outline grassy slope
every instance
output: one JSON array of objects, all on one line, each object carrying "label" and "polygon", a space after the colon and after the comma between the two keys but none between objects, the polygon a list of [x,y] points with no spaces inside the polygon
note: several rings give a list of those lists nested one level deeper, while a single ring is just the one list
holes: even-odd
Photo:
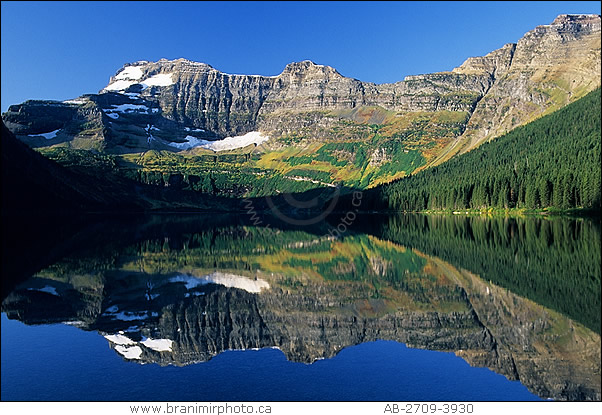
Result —
[{"label": "grassy slope", "polygon": [[[377,107],[362,107],[351,110],[327,114],[332,123],[328,126],[310,131],[301,127],[293,133],[276,132],[269,146],[253,147],[215,153],[200,148],[178,153],[151,150],[144,153],[102,156],[79,150],[68,149],[60,146],[38,149],[42,154],[67,166],[83,166],[94,169],[102,165],[113,168],[125,177],[153,184],[168,183],[171,175],[180,175],[187,184],[184,188],[232,196],[256,196],[276,194],[282,192],[301,192],[334,183],[349,187],[368,188],[402,177],[422,168],[452,139],[461,133],[467,120],[467,113],[446,111],[436,112],[397,113]],[[213,186],[188,184],[188,176],[197,176],[199,181],[214,182]],[[303,118],[303,114],[291,115],[294,123]]]},{"label": "grassy slope", "polygon": [[[555,182],[571,179],[578,193],[593,192],[598,194],[588,196],[593,202],[596,209],[600,209],[600,88],[580,100],[505,135],[470,152],[452,159],[441,165],[365,192],[362,208],[368,209],[408,210],[421,211],[426,209],[437,210],[508,208],[538,208],[527,203],[520,204],[520,192],[530,192],[532,183],[541,183],[547,180],[552,190],[548,204],[540,203],[540,208],[570,209],[578,206],[567,205],[560,196],[556,201],[553,194]],[[508,191],[515,191],[518,199],[514,206],[501,206],[495,193],[489,203],[473,202],[476,186],[484,183],[493,187],[498,179],[502,182],[507,179],[510,187]],[[468,202],[461,200],[460,192],[465,192]]]}]

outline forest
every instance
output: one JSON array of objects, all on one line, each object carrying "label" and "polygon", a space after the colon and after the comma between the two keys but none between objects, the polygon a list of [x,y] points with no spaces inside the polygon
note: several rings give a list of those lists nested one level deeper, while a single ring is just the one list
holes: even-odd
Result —
[{"label": "forest", "polygon": [[456,157],[440,165],[374,188],[364,192],[362,210],[384,210],[405,211],[485,209],[537,209],[554,208],[564,210],[579,208],[595,210],[600,208],[601,196],[601,97],[599,88],[579,100],[555,112],[516,129],[465,154]]}]

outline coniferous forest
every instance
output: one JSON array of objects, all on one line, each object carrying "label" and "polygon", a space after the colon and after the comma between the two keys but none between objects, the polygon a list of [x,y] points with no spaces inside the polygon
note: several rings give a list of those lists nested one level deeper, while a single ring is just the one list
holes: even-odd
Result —
[{"label": "coniferous forest", "polygon": [[368,191],[362,202],[362,209],[384,209],[402,211],[446,210],[495,208],[504,209],[514,208],[525,209],[555,208],[564,210],[576,208],[599,209],[601,200],[601,93],[599,87],[583,98],[555,112],[516,129],[474,150],[435,167]]}]

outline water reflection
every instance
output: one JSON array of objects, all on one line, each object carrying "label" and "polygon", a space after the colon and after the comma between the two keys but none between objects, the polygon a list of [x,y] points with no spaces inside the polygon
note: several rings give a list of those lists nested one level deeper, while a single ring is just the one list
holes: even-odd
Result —
[{"label": "water reflection", "polygon": [[[488,367],[512,380],[519,380],[539,397],[571,400],[600,399],[600,335],[566,315],[562,306],[544,306],[526,298],[527,284],[513,283],[514,270],[498,269],[492,273],[486,264],[503,264],[510,249],[519,264],[529,252],[541,252],[529,264],[530,270],[563,261],[551,240],[562,241],[563,250],[573,246],[573,252],[595,243],[596,228],[587,228],[587,222],[572,233],[572,244],[565,239],[567,222],[551,226],[542,223],[516,222],[508,228],[495,221],[414,216],[387,218],[370,226],[373,234],[357,232],[335,239],[321,228],[301,230],[251,226],[212,219],[209,227],[199,223],[198,217],[180,218],[153,218],[120,231],[126,237],[87,246],[36,273],[32,278],[20,283],[2,302],[2,312],[28,324],[63,322],[100,333],[122,358],[132,362],[183,365],[206,361],[226,350],[278,348],[292,361],[309,363],[336,355],[344,347],[378,339],[399,341],[411,347],[454,352],[472,365]],[[549,287],[545,271],[540,269],[531,278],[532,288]],[[543,260],[545,250],[534,249],[527,240],[540,241],[543,232],[551,258]],[[581,269],[592,269],[599,257],[593,257]],[[593,279],[599,289],[599,268]],[[518,244],[513,242],[520,232],[525,232]],[[553,292],[542,298],[556,298]]]}]

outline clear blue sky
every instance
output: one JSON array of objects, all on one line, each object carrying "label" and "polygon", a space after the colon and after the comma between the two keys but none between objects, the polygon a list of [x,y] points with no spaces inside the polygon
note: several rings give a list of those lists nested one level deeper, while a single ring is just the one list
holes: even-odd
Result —
[{"label": "clear blue sky", "polygon": [[515,42],[526,32],[542,24],[549,24],[559,14],[600,13],[600,2],[551,1],[547,2],[191,2],[1,2],[1,104],[3,113],[10,105],[30,99],[70,99],[85,93],[96,93],[106,85],[109,79],[124,63],[139,60],[177,59],[181,57],[207,63],[224,72],[269,75],[279,74],[287,63],[307,59],[336,68],[343,75],[374,83],[396,82],[408,75],[450,70],[471,56],[482,56],[506,43]]}]

